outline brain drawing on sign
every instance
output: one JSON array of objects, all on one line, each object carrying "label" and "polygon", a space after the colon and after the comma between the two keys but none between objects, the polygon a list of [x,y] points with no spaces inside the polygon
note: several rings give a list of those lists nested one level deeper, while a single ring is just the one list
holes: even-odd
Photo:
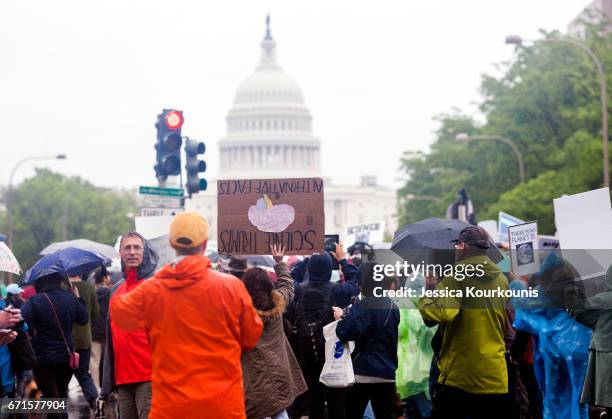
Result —
[{"label": "brain drawing on sign", "polygon": [[291,205],[281,204],[273,205],[271,200],[265,193],[263,197],[258,199],[256,204],[249,207],[248,214],[249,221],[260,231],[278,233],[283,231],[294,221],[295,215],[295,210]]}]

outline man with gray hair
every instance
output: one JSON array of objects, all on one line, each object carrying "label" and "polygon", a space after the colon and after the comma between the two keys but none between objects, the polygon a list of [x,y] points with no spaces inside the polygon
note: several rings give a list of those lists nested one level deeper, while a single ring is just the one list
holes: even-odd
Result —
[{"label": "man with gray hair", "polygon": [[[116,390],[118,394],[118,408],[121,419],[146,419],[149,413],[151,400],[151,352],[145,330],[127,331],[118,326],[109,313],[107,327],[103,372],[102,386],[100,394],[102,400],[107,400],[109,395]],[[123,277],[113,288],[111,296],[111,302],[119,296],[127,293],[138,287],[147,279],[154,275],[159,257],[148,241],[137,232],[128,232],[120,239],[120,252]]]}]

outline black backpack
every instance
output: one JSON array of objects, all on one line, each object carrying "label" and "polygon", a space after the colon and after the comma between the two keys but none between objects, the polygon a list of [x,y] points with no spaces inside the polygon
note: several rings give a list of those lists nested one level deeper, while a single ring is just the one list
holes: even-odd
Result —
[{"label": "black backpack", "polygon": [[321,286],[314,286],[310,284],[306,285],[301,299],[297,301],[295,315],[294,329],[296,337],[295,342],[297,348],[298,356],[301,365],[308,365],[324,363],[325,358],[325,340],[323,334],[323,327],[333,321],[332,308],[335,304],[335,299],[332,292],[333,288],[330,284],[325,284]]}]

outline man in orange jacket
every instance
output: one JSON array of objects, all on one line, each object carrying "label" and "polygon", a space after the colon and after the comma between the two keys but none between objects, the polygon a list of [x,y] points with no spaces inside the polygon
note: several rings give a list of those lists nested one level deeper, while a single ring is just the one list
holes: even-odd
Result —
[{"label": "man in orange jacket", "polygon": [[264,325],[252,304],[251,298],[242,282],[237,278],[211,270],[209,260],[204,255],[208,237],[208,223],[201,215],[187,212],[176,216],[170,228],[170,243],[177,253],[177,258],[165,267],[152,278],[130,292],[113,299],[110,309],[112,318],[121,327],[127,330],[145,329],[149,340],[152,354],[152,380],[153,396],[149,418],[245,418],[245,412],[241,353],[256,346]]}]

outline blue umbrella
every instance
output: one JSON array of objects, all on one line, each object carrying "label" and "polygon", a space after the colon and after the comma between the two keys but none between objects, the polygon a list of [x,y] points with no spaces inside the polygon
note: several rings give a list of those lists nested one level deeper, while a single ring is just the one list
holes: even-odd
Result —
[{"label": "blue umbrella", "polygon": [[54,274],[60,274],[65,277],[83,275],[104,264],[110,263],[110,259],[96,252],[79,249],[71,247],[59,250],[42,258],[26,272],[22,285],[32,285],[40,278]]}]

